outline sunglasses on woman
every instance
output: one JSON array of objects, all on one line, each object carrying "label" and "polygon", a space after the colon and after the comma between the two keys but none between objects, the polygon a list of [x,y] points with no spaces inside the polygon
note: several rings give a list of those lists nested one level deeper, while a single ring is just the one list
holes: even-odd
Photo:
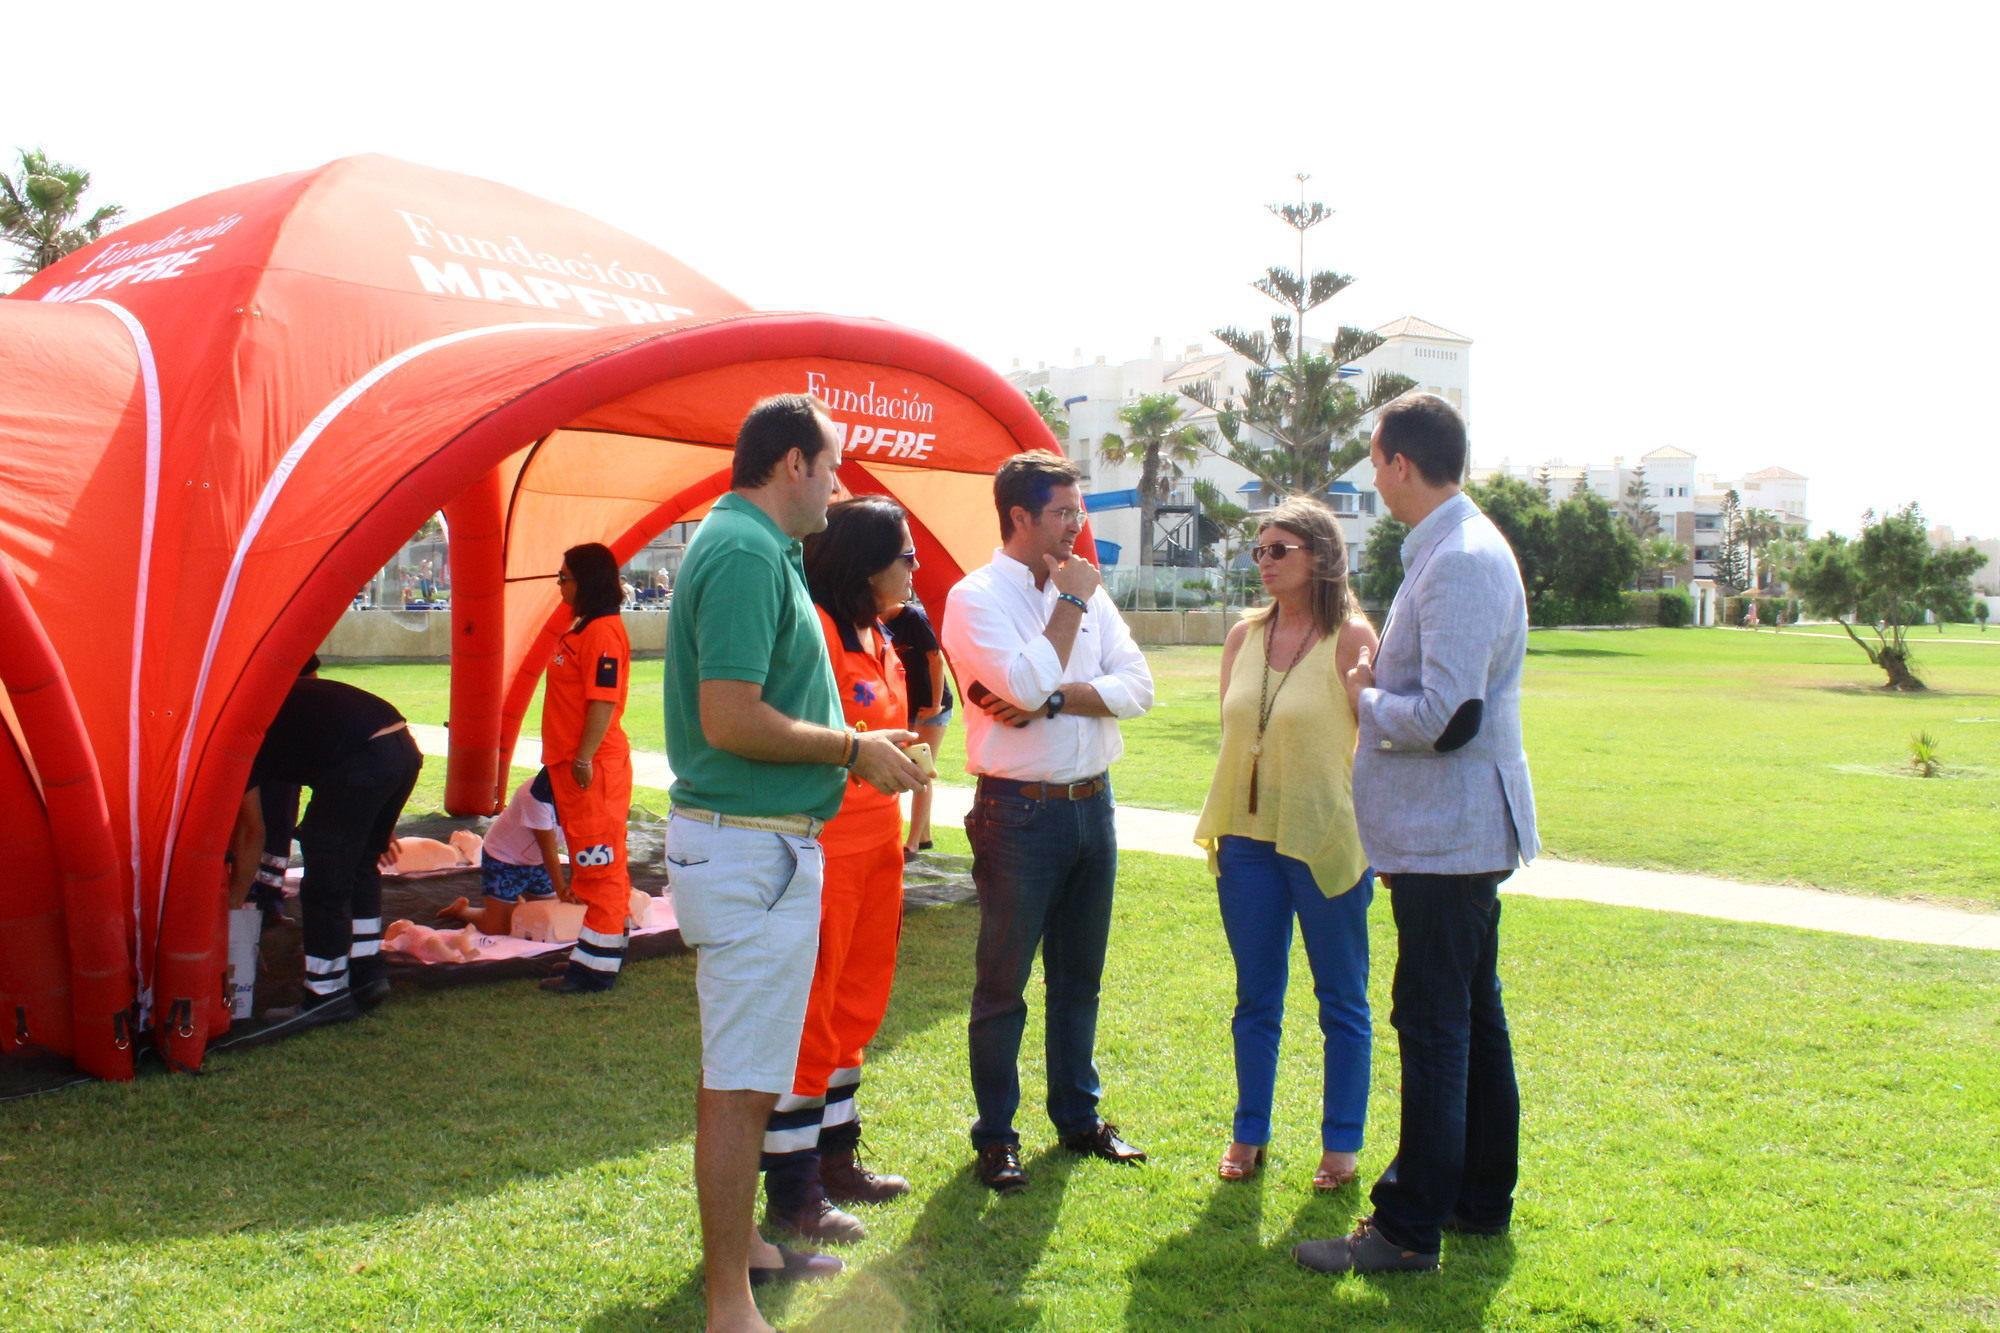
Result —
[{"label": "sunglasses on woman", "polygon": [[1274,562],[1284,559],[1287,553],[1291,551],[1308,549],[1304,544],[1275,542],[1253,546],[1248,553],[1254,563],[1260,563],[1267,559]]}]

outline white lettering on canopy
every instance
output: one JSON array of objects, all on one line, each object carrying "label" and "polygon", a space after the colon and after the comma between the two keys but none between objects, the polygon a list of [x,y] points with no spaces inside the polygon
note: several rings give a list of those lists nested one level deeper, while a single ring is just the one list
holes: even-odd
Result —
[{"label": "white lettering on canopy", "polygon": [[88,298],[125,284],[153,282],[178,276],[213,247],[207,244],[180,250],[157,254],[53,288],[42,295],[41,300],[47,302],[72,302]]},{"label": "white lettering on canopy", "polygon": [[928,424],[935,420],[935,406],[910,387],[893,396],[878,392],[876,380],[869,380],[865,391],[833,384],[827,374],[816,370],[808,370],[806,393],[826,404],[831,413],[857,415],[896,425],[848,423],[835,418],[834,424],[848,456],[860,454],[912,461],[928,460],[935,446],[937,434],[904,429],[902,423]]},{"label": "white lettering on canopy", "polygon": [[426,256],[414,254],[408,256],[422,288],[429,293],[519,306],[539,310],[568,310],[596,319],[622,319],[631,324],[671,323],[692,313],[691,309],[632,295],[561,281],[536,273],[517,275],[503,268],[471,267],[452,259],[438,265]]}]

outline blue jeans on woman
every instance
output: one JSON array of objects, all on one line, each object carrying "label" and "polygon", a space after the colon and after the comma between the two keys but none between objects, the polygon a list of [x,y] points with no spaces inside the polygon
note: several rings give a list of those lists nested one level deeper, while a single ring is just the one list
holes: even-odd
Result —
[{"label": "blue jeans on woman", "polygon": [[1226,835],[1218,845],[1218,893],[1224,929],[1237,967],[1237,1000],[1232,1027],[1238,1096],[1232,1137],[1247,1145],[1265,1145],[1271,1138],[1271,1116],[1294,920],[1298,919],[1313,977],[1324,1044],[1321,1136],[1323,1151],[1353,1152],[1361,1149],[1369,1088],[1372,1033],[1367,988],[1369,961],[1367,914],[1374,890],[1371,870],[1345,893],[1331,898],[1322,893],[1306,863],[1279,854],[1273,843]]}]

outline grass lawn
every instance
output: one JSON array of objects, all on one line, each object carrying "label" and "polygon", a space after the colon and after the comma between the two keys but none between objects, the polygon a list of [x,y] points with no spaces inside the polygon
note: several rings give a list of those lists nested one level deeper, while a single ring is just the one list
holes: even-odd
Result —
[{"label": "grass lawn", "polygon": [[[1888,695],[1874,687],[1881,678],[1835,626],[1780,634],[1731,630],[1539,631],[1531,636],[1523,714],[1545,841],[1553,855],[1988,908],[2000,901],[2000,655],[1983,643],[1927,642],[1929,631],[1913,636],[1918,668],[1934,689],[1922,695]],[[1148,652],[1159,694],[1155,710],[1125,727],[1126,755],[1114,771],[1120,799],[1132,805],[1198,811],[1215,761],[1218,648],[1162,648]],[[340,667],[328,671],[395,700],[417,722],[445,721],[448,673],[443,665]],[[626,728],[641,748],[662,748],[661,661],[636,663]],[[1926,729],[1940,742],[1949,776],[1927,781],[1907,776],[1908,740]],[[946,741],[945,769],[962,781],[963,732]],[[432,784],[441,791],[441,766],[433,765]]]},{"label": "grass lawn", "polygon": [[[1999,1321],[2000,1063],[1992,1060],[2000,957],[1557,902],[1508,901],[1505,971],[1525,1104],[1523,1177],[1512,1238],[1449,1243],[1439,1276],[1325,1280],[1291,1264],[1290,1244],[1343,1231],[1367,1203],[1358,1191],[1315,1197],[1317,1049],[1303,983],[1293,988],[1272,1165],[1256,1183],[1224,1186],[1212,1175],[1233,1100],[1226,1036],[1232,981],[1207,882],[1197,863],[1132,854],[1121,883],[1100,1041],[1108,1114],[1154,1154],[1151,1166],[1125,1170],[1054,1154],[1040,1104],[1039,1013],[1030,1016],[1023,1123],[1031,1190],[994,1200],[967,1173],[964,1012],[977,919],[971,907],[926,909],[908,920],[896,997],[862,1093],[870,1160],[913,1177],[913,1196],[867,1213],[874,1236],[846,1252],[853,1271],[835,1282],[767,1296],[766,1314],[790,1329],[1525,1327],[1978,1328]],[[700,1295],[691,1148],[698,1041],[691,959],[636,964],[613,996],[565,1003],[518,983],[398,995],[372,1018],[258,1050],[216,1055],[203,1076],[102,1085],[0,1106],[0,1327],[699,1327]],[[1397,1061],[1386,1017],[1391,939],[1385,899],[1375,903],[1377,1044],[1366,1179],[1383,1169],[1394,1140]]]}]

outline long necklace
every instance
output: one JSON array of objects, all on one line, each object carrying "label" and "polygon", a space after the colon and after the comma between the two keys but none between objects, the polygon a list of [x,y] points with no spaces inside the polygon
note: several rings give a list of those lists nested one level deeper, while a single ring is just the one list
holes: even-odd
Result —
[{"label": "long necklace", "polygon": [[1252,759],[1248,795],[1248,813],[1257,814],[1259,801],[1259,769],[1263,741],[1278,695],[1316,639],[1313,627],[1309,626],[1301,635],[1299,643],[1275,690],[1271,690],[1271,640],[1275,637],[1280,615],[1275,608],[1268,624],[1268,630],[1262,637],[1263,665],[1257,734],[1251,750]]}]

